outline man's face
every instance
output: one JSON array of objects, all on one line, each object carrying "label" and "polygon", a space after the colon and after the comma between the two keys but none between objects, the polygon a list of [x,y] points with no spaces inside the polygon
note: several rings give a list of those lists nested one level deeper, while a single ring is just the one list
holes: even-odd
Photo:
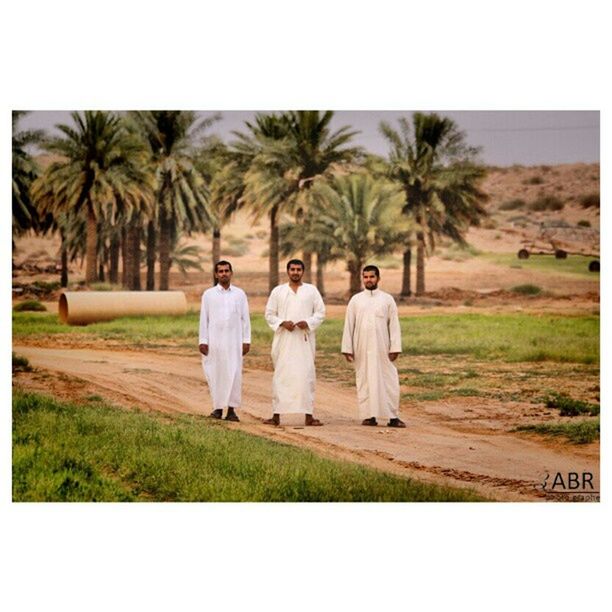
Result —
[{"label": "man's face", "polygon": [[230,283],[232,275],[232,271],[231,271],[229,266],[225,264],[218,266],[215,272],[215,277],[218,282],[223,286],[228,286]]},{"label": "man's face", "polygon": [[304,273],[304,269],[298,264],[291,264],[287,272],[290,279],[293,283],[299,283]]},{"label": "man's face", "polygon": [[369,290],[373,290],[377,289],[379,279],[374,271],[365,271],[362,275],[363,279],[364,287]]}]

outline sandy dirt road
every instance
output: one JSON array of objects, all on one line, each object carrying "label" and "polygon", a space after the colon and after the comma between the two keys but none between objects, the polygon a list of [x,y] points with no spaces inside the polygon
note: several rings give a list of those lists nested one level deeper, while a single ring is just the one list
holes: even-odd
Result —
[{"label": "sandy dirt road", "polygon": [[[305,428],[299,416],[285,417],[280,428],[265,426],[261,421],[271,415],[271,373],[247,368],[244,373],[242,422],[228,426],[286,443],[307,448],[326,456],[348,460],[424,481],[471,488],[492,499],[523,501],[565,501],[566,496],[543,493],[540,486],[546,474],[590,471],[594,476],[594,490],[599,491],[599,443],[582,447],[509,433],[510,427],[490,427],[485,420],[451,418],[457,407],[449,405],[436,412],[421,410],[411,413],[405,409],[401,415],[409,427],[403,431],[385,427],[369,428],[360,426],[357,417],[355,390],[337,383],[317,382],[316,415],[324,421],[325,427]],[[52,348],[16,345],[12,349],[26,357],[35,368],[47,371],[68,381],[65,388],[76,390],[73,400],[85,392],[98,394],[119,405],[157,411],[208,415],[211,407],[198,356],[189,357],[149,351],[140,351]],[[24,386],[37,388],[38,383]],[[41,386],[49,388],[48,380]]]}]

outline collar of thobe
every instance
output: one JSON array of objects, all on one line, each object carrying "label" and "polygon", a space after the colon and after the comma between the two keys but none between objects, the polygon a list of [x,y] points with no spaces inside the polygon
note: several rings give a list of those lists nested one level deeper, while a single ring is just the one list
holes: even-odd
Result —
[{"label": "collar of thobe", "polygon": [[232,284],[230,284],[227,290],[222,288],[221,284],[217,284],[216,287],[219,292],[223,293],[229,291],[231,291],[233,287]]},{"label": "collar of thobe", "polygon": [[364,289],[365,294],[366,294],[370,297],[374,297],[380,294],[380,290],[378,288],[376,289],[372,290],[366,289]]}]

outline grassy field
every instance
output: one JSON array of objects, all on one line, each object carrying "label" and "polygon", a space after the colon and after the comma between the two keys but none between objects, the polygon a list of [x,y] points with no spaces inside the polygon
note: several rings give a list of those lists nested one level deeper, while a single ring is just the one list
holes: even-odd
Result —
[{"label": "grassy field", "polygon": [[13,401],[13,501],[369,501],[476,501],[481,499],[472,492],[424,484],[345,462],[326,459],[307,451],[233,430],[228,425],[193,416],[165,416],[123,410],[106,405],[94,396],[86,406],[60,402],[44,396],[16,391]]},{"label": "grassy field", "polygon": [[600,435],[600,421],[598,417],[596,420],[583,420],[578,422],[560,423],[552,424],[548,423],[520,426],[515,430],[541,434],[546,436],[563,437],[575,444],[584,444],[592,442],[599,439]]},{"label": "grassy field", "polygon": [[[588,271],[588,264],[596,258],[577,255],[568,255],[567,259],[557,259],[552,255],[532,255],[529,259],[523,260],[519,260],[516,253],[508,253],[504,254],[494,253],[484,253],[479,256],[492,263],[517,269],[521,269],[566,274],[574,276],[582,276],[594,279],[599,279],[599,274]],[[562,293],[562,287],[559,287],[559,293]]]},{"label": "grassy field", "polygon": [[[439,355],[468,356],[478,359],[511,362],[536,362],[545,361],[595,364],[599,362],[599,316],[566,316],[515,314],[444,314],[440,315],[423,315],[401,318],[404,355]],[[13,338],[67,334],[77,337],[125,342],[138,347],[154,347],[159,343],[173,342],[179,347],[196,348],[199,313],[191,312],[183,317],[135,317],[81,327],[71,327],[60,324],[57,315],[41,313],[13,313]],[[343,324],[342,319],[327,319],[317,332],[317,346],[322,353],[338,355],[340,346]],[[252,315],[252,333],[253,351],[268,353],[273,335],[261,315]]]}]

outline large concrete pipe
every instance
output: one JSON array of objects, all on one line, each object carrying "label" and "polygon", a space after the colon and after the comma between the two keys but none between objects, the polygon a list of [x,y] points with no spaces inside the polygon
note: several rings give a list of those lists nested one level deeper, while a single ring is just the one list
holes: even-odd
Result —
[{"label": "large concrete pipe", "polygon": [[162,291],[126,292],[110,291],[103,292],[88,291],[83,292],[66,292],[61,295],[59,301],[59,315],[62,322],[71,325],[85,325],[89,323],[106,321],[125,316],[185,315],[187,308],[186,295],[181,291]]}]

